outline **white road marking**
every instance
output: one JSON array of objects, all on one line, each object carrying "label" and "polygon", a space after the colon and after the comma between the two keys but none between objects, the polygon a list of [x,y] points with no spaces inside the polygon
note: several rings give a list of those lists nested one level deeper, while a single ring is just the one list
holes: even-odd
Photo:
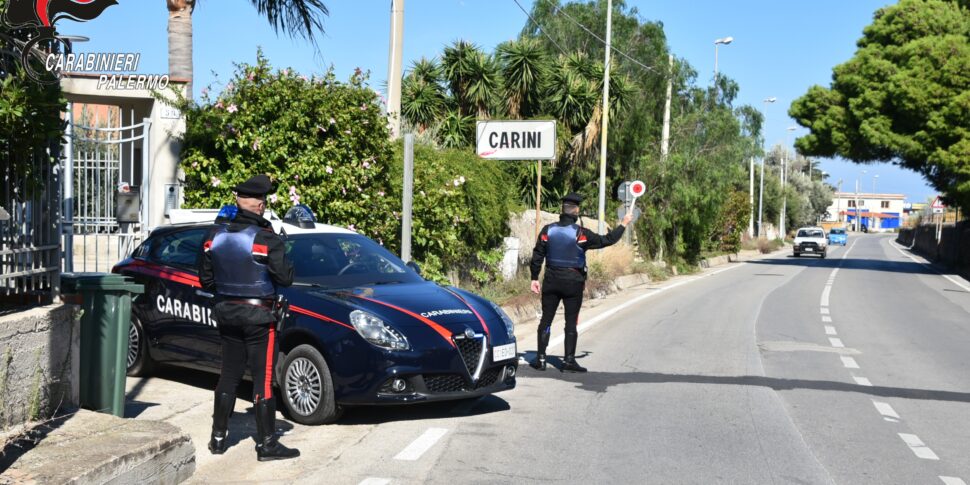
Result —
[{"label": "white road marking", "polygon": [[921,261],[909,254],[903,251],[894,241],[890,241],[891,245],[896,248],[899,252],[913,261],[935,272],[961,288],[966,291],[970,292],[970,287],[962,282],[948,275],[941,273],[934,268],[931,265]]},{"label": "white road marking", "polygon": [[821,308],[821,314],[826,315],[830,314],[830,312],[828,308]]},{"label": "white road marking", "polygon": [[901,439],[907,444],[917,457],[930,460],[939,460],[939,457],[914,434],[898,433]]},{"label": "white road marking", "polygon": [[827,285],[823,290],[821,298],[821,307],[828,307],[829,305],[831,288],[833,287]]},{"label": "white road marking", "polygon": [[825,326],[825,333],[828,335],[838,335],[834,326]]},{"label": "white road marking", "polygon": [[826,322],[827,323],[832,322],[832,320],[831,316],[825,315],[823,315],[822,318],[822,322]]},{"label": "white road marking", "polygon": [[939,476],[945,485],[967,485],[965,481],[957,477]]},{"label": "white road marking", "polygon": [[852,376],[854,380],[858,385],[865,386],[872,386],[871,382],[868,378],[864,377]]},{"label": "white road marking", "polygon": [[847,259],[848,256],[851,251],[859,240],[855,239],[852,245],[850,245],[848,249],[843,255],[841,259]]},{"label": "white road marking", "polygon": [[838,338],[834,338],[830,337],[829,340],[832,347],[840,348],[844,348],[845,347],[842,341]]},{"label": "white road marking", "polygon": [[873,401],[873,403],[879,413],[883,416],[889,418],[901,419],[897,412],[892,408],[890,404],[883,402]]},{"label": "white road marking", "polygon": [[359,483],[359,485],[387,485],[391,483],[391,479],[381,478],[368,477]]},{"label": "white road marking", "polygon": [[[746,265],[737,264],[726,268],[709,273],[700,275],[671,285],[655,289],[650,292],[632,299],[605,312],[592,318],[577,326],[577,333],[581,334],[619,312],[629,307],[663,292],[698,280],[742,267]],[[559,334],[549,342],[547,349],[551,349],[564,343],[564,334]]]},{"label": "white road marking", "polygon": [[859,369],[860,367],[853,357],[842,356],[841,359],[844,367],[852,369]]},{"label": "white road marking", "polygon": [[429,428],[420,436],[393,458],[397,460],[416,461],[427,451],[437,443],[448,431],[446,428]]}]

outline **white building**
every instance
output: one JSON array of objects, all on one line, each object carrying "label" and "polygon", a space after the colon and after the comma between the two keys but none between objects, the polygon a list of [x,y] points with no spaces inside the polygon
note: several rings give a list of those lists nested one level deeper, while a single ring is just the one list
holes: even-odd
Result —
[{"label": "white building", "polygon": [[855,223],[857,212],[861,219],[862,225],[871,231],[886,231],[900,227],[900,220],[903,214],[905,194],[836,192],[824,220],[831,223],[843,223],[847,226],[857,230]]}]

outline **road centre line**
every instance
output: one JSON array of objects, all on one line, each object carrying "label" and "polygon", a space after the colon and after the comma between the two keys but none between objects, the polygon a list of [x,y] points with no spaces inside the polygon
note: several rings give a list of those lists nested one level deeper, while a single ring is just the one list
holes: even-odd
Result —
[{"label": "road centre line", "polygon": [[416,461],[426,452],[436,444],[448,431],[446,428],[429,428],[402,451],[394,457],[395,460]]},{"label": "road centre line", "polygon": [[842,341],[838,338],[830,337],[829,340],[832,347],[840,348],[844,348],[845,347]]},{"label": "road centre line", "polygon": [[967,485],[965,481],[957,477],[939,476],[945,485]]},{"label": "road centre line", "polygon": [[820,309],[821,314],[826,315],[830,314],[830,310],[828,308],[824,307]]},{"label": "road centre line", "polygon": [[380,478],[368,477],[359,483],[359,485],[387,485],[391,483],[391,479]]},{"label": "road centre line", "polygon": [[901,439],[907,444],[917,457],[929,460],[939,460],[939,457],[914,434],[898,433]]},{"label": "road centre line", "polygon": [[822,322],[828,323],[832,322],[832,317],[827,315],[823,315],[822,318]]},{"label": "road centre line", "polygon": [[852,376],[854,380],[858,385],[865,386],[872,386],[871,382],[868,378],[864,377]]},{"label": "road centre line", "polygon": [[890,418],[901,419],[897,412],[892,408],[890,404],[873,400],[873,403],[879,413],[886,418]]},{"label": "road centre line", "polygon": [[831,287],[830,285],[826,285],[822,292],[821,301],[821,307],[827,307],[829,306]]},{"label": "road centre line", "polygon": [[930,269],[966,291],[970,292],[970,287],[962,282],[946,274],[944,274],[935,269],[932,265],[921,261],[911,255],[904,252],[898,244],[890,240],[890,244],[897,249],[900,253],[918,264]]},{"label": "road centre line", "polygon": [[858,369],[860,368],[858,364],[853,357],[841,356],[841,360],[844,366],[844,367],[852,369]]},{"label": "road centre line", "polygon": [[[745,266],[746,265],[738,264],[719,270],[698,276],[660,288],[632,299],[601,314],[596,316],[577,326],[577,333],[581,334],[610,317],[623,310],[642,301],[668,290],[705,278]],[[558,335],[549,342],[547,349],[551,349],[564,343],[564,334]]]},{"label": "road centre line", "polygon": [[825,326],[825,333],[828,335],[838,335],[834,326]]}]

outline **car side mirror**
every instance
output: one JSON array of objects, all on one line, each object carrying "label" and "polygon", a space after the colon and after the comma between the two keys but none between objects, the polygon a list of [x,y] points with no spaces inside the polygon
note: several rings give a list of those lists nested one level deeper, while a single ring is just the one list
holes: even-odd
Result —
[{"label": "car side mirror", "polygon": [[418,264],[413,261],[406,262],[406,266],[410,268],[416,273],[420,276],[421,276],[421,270]]}]

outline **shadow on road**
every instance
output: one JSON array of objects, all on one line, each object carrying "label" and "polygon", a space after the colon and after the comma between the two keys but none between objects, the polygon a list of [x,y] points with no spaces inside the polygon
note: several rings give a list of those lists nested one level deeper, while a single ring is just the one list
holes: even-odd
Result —
[{"label": "shadow on road", "polygon": [[842,259],[829,257],[824,259],[813,256],[795,258],[789,255],[785,257],[775,257],[768,259],[746,261],[745,264],[777,266],[797,266],[831,268],[839,267],[849,270],[855,269],[859,270],[878,271],[905,274],[917,274],[936,275],[933,270],[915,262],[852,258]]},{"label": "shadow on road", "polygon": [[481,397],[462,400],[413,404],[397,406],[364,406],[347,408],[344,415],[335,425],[347,425],[378,424],[396,421],[409,421],[483,415],[498,412],[507,411],[511,409],[507,401],[495,395],[489,395]]},{"label": "shadow on road", "polygon": [[638,372],[615,373],[611,372],[590,372],[586,374],[567,374],[557,373],[551,374],[533,371],[520,373],[519,378],[551,378],[576,383],[579,389],[599,393],[606,393],[610,387],[625,384],[657,384],[672,383],[705,384],[766,387],[777,391],[801,389],[827,391],[851,392],[883,397],[892,397],[910,399],[960,402],[970,403],[970,392],[961,392],[877,386],[866,386],[844,382],[777,378],[761,376],[716,376]]}]

